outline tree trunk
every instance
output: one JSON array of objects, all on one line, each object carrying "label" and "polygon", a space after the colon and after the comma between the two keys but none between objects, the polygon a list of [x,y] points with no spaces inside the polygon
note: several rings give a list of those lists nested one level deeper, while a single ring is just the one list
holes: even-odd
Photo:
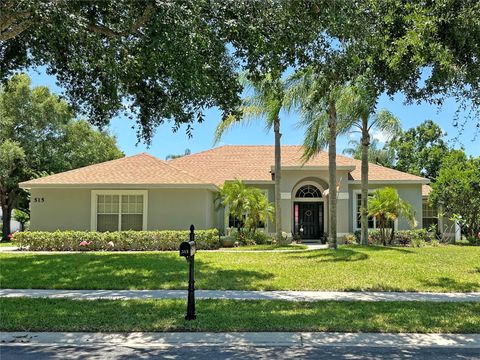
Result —
[{"label": "tree trunk", "polygon": [[331,248],[336,249],[337,247],[337,200],[336,177],[336,141],[337,131],[336,126],[337,121],[336,108],[334,103],[330,102],[328,111],[329,115],[328,125],[329,129],[329,139],[328,137],[329,147],[328,151],[329,153],[329,194],[328,202],[329,206],[329,222],[328,241]]},{"label": "tree trunk", "polygon": [[12,208],[5,204],[2,204],[2,241],[8,241],[8,235],[11,234],[11,226],[10,228],[11,220]]},{"label": "tree trunk", "polygon": [[389,244],[392,245],[394,240],[395,223],[395,222],[396,221],[392,221],[391,232],[390,236],[390,240]]},{"label": "tree trunk", "polygon": [[275,175],[274,173],[275,179],[275,225],[276,235],[275,235],[277,243],[281,243],[283,241],[282,234],[281,211],[281,187],[280,189],[281,181],[281,145],[280,120],[277,116],[274,121],[275,145]]},{"label": "tree trunk", "polygon": [[362,117],[362,137],[361,141],[362,145],[361,164],[361,244],[368,245],[368,153],[370,142],[370,137],[368,131],[368,117]]}]

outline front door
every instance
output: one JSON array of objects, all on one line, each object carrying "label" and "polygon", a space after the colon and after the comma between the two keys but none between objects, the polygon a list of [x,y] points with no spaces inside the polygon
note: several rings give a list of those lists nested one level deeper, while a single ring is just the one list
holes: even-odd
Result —
[{"label": "front door", "polygon": [[[294,204],[295,208],[295,233],[301,235],[303,239],[320,239],[323,231],[323,202],[300,202]],[[300,230],[303,229],[303,232]]]}]

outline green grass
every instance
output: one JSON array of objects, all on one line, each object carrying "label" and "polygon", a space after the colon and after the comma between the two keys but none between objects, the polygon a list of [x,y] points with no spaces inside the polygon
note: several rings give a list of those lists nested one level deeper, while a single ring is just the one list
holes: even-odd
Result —
[{"label": "green grass", "polygon": [[[480,247],[466,247],[454,246],[419,248],[397,248],[342,246],[338,251],[330,250],[287,252],[228,253],[222,252],[199,252],[196,256],[196,289],[275,290],[355,290],[414,291],[452,292],[480,291]],[[65,254],[0,254],[0,287],[5,288],[91,289],[187,289],[188,263],[175,252],[158,253],[87,253]]]},{"label": "green grass", "polygon": [[275,250],[303,250],[307,249],[307,246],[303,245],[285,244],[287,245],[268,245],[264,244],[266,245],[260,245],[244,246],[228,248],[222,248],[222,250],[226,250],[241,251],[247,250],[251,251],[252,250],[256,251]]},{"label": "green grass", "polygon": [[15,245],[11,242],[0,242],[0,247],[8,247],[17,246]]},{"label": "green grass", "polygon": [[186,309],[185,300],[89,300],[2,298],[0,302],[0,331],[108,331],[112,332],[129,331],[327,331],[354,332],[476,333],[480,332],[480,303],[424,303],[402,302],[322,302],[311,303],[303,302],[271,301],[197,300],[197,320],[188,322],[183,319]]}]

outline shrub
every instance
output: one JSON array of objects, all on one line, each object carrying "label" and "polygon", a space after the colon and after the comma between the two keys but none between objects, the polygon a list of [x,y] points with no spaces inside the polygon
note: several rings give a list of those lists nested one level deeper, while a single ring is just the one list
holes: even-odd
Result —
[{"label": "shrub", "polygon": [[345,244],[356,244],[357,242],[357,238],[355,234],[346,234],[345,237]]},{"label": "shrub", "polygon": [[235,237],[231,236],[221,236],[220,238],[220,242],[222,247],[232,247],[234,246],[236,241]]},{"label": "shrub", "polygon": [[[394,239],[392,245],[405,246],[412,246],[416,247],[423,246],[429,244],[433,246],[439,246],[438,240],[436,243],[435,240],[435,235],[430,233],[425,229],[416,229],[414,230],[405,230],[395,231],[394,235]],[[369,230],[369,243],[376,245],[382,245],[383,243],[380,232],[377,230]],[[360,240],[360,232],[358,229],[354,234],[357,242],[361,241]]]},{"label": "shrub", "polygon": [[[189,239],[189,231],[132,231],[108,232],[62,231],[48,232],[33,231],[16,233],[11,240],[20,248],[35,251],[97,251],[101,250],[118,251],[145,251],[158,250],[162,251],[171,250],[178,250],[180,243]],[[208,230],[199,230],[195,231],[197,249],[203,250],[212,249],[218,249],[220,246],[219,234],[217,229],[212,229]]]},{"label": "shrub", "polygon": [[[369,238],[368,240],[369,244],[380,245],[384,244],[383,243],[380,232],[377,230],[369,230]],[[356,243],[360,244],[361,240],[361,231],[357,229],[354,233]]]},{"label": "shrub", "polygon": [[255,231],[257,232],[253,233],[249,236],[251,240],[252,240],[257,244],[267,244],[268,241],[270,237],[265,233],[261,231]]}]

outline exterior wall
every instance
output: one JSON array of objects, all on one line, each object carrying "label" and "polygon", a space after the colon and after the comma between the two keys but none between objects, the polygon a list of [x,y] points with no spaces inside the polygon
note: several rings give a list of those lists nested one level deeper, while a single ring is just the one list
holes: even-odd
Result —
[{"label": "exterior wall", "polygon": [[[290,198],[281,200],[282,210],[282,226],[284,231],[291,234],[293,230],[293,205],[295,201],[294,196],[294,191],[299,184],[306,181],[310,181],[318,184],[320,188],[324,190],[328,189],[328,171],[324,170],[287,170],[282,172],[281,189],[281,193],[289,194]],[[348,218],[345,216],[348,211],[349,196],[348,193],[348,171],[337,171],[337,181],[340,186],[338,191],[339,195],[337,203],[337,232],[340,236],[349,232],[349,227]],[[327,232],[328,226],[328,204],[327,197],[323,197],[324,207],[324,231]]]},{"label": "exterior wall", "polygon": [[90,227],[91,191],[87,189],[32,189],[31,194],[30,212],[31,210],[30,230],[35,231],[75,230],[88,231]]},{"label": "exterior wall", "polygon": [[[422,228],[422,203],[421,184],[369,184],[369,190],[374,190],[388,186],[397,189],[399,197],[411,204],[415,213],[415,217],[417,221],[417,228]],[[354,224],[354,203],[356,200],[356,190],[361,191],[361,184],[349,184],[349,196],[350,200],[348,206],[349,228],[349,232],[353,232],[357,230]],[[412,228],[405,219],[400,218],[398,222],[398,230],[407,230]]]},{"label": "exterior wall", "polygon": [[185,230],[189,228],[191,224],[194,224],[196,229],[206,229],[216,227],[216,223],[214,211],[213,196],[211,191],[204,189],[166,189],[150,189],[148,192],[148,220],[147,224],[148,230]]},{"label": "exterior wall", "polygon": [[[187,230],[192,223],[198,229],[205,229],[217,227],[218,223],[213,201],[215,193],[205,189],[149,189],[148,194],[147,230]],[[79,230],[86,231],[91,230],[91,193],[91,189],[31,189],[31,216],[30,229],[34,231]]]},{"label": "exterior wall", "polygon": [[[218,228],[224,232],[226,220],[224,207],[216,208],[214,203],[216,192],[205,189],[194,189],[157,188],[148,190],[147,230],[187,230],[192,223],[198,229]],[[91,189],[32,189],[31,194],[31,216],[30,229],[47,231],[64,230],[91,230]],[[293,217],[294,191],[299,184],[305,181],[311,181],[317,183],[324,190],[328,188],[328,171],[288,170],[283,172],[281,193],[282,223],[283,231],[291,233],[293,229]],[[337,232],[340,237],[344,234],[354,232],[354,190],[360,190],[360,184],[348,184],[347,172],[338,171],[337,177],[340,182],[338,205]],[[422,225],[422,200],[420,184],[390,185],[397,189],[401,198],[411,203],[415,211],[419,229]],[[248,184],[268,191],[269,202],[274,202],[274,184]],[[328,200],[324,196],[324,232],[328,229]],[[410,229],[409,225],[403,218],[398,223],[398,229]],[[275,232],[275,222],[267,222],[267,231],[271,233]],[[368,187],[373,190],[387,185],[383,185],[372,184]]]}]

